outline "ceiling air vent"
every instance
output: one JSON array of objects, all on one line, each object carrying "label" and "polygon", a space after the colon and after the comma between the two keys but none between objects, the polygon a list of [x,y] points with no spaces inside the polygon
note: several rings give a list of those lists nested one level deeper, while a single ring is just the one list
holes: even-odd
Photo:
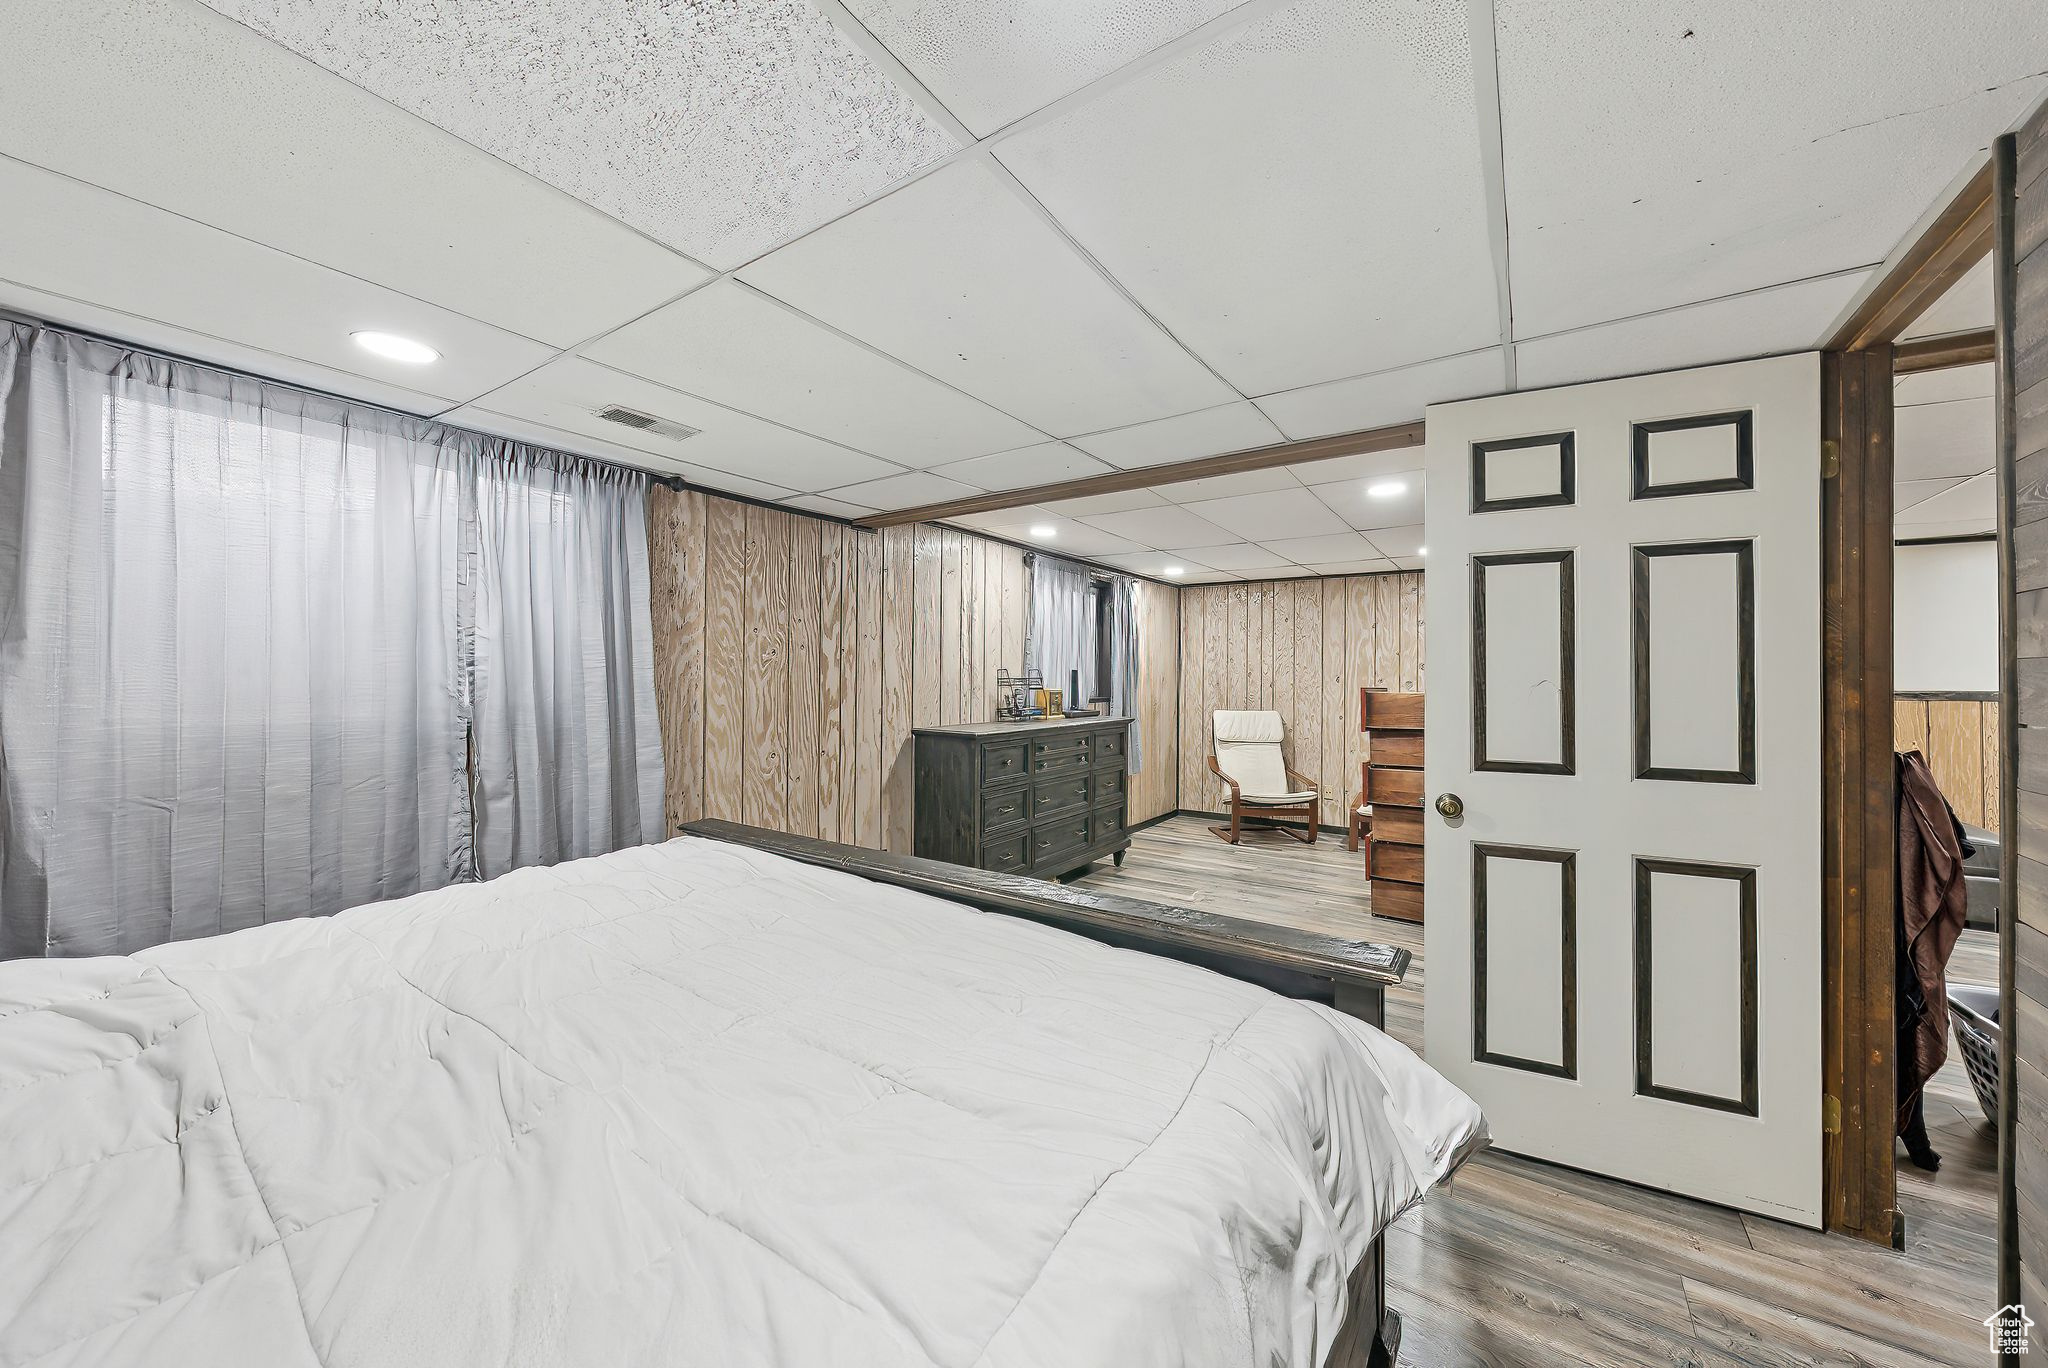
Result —
[{"label": "ceiling air vent", "polygon": [[699,431],[683,424],[617,405],[611,405],[597,410],[596,416],[603,420],[652,434],[678,440],[698,435]]}]

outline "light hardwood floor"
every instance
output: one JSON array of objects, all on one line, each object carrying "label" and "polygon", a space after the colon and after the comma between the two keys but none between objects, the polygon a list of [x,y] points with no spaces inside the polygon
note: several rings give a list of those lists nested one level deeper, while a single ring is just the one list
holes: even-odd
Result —
[{"label": "light hardwood floor", "polygon": [[[1995,1309],[1992,1229],[1996,1202],[1993,1141],[1951,1047],[1952,1063],[1930,1088],[1930,1132],[1945,1161],[1938,1175],[1923,1175],[1901,1160],[1901,1202],[1909,1229],[1903,1254],[1501,1153],[1485,1152],[1389,1234],[1389,1301],[1405,1318],[1403,1365],[1857,1365],[1990,1364],[1979,1320]],[[1357,857],[1326,833],[1313,848],[1269,832],[1232,849],[1208,833],[1202,819],[1178,817],[1140,832],[1122,870],[1101,863],[1083,881],[1143,898],[1409,947],[1416,965],[1387,1003],[1389,1033],[1420,1050],[1423,982],[1422,927],[1371,917]],[[1959,982],[1996,974],[1991,937],[1970,932],[1951,969]]]}]

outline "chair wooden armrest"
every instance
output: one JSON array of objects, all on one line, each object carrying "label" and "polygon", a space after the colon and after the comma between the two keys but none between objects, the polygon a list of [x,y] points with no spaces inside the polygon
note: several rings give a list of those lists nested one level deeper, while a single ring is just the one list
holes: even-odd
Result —
[{"label": "chair wooden armrest", "polygon": [[1296,786],[1296,791],[1305,791],[1320,794],[1319,782],[1291,768],[1286,768],[1285,772],[1290,783]]},{"label": "chair wooden armrest", "polygon": [[1208,768],[1229,787],[1231,800],[1234,806],[1239,800],[1240,792],[1238,783],[1225,772],[1221,770],[1215,757],[1212,753],[1207,759]]}]

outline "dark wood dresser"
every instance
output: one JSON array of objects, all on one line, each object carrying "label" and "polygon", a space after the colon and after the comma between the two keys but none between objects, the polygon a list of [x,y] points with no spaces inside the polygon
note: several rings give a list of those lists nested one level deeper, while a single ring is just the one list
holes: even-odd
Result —
[{"label": "dark wood dresser", "polygon": [[1131,842],[1127,825],[1126,766],[1129,718],[1119,717],[1016,723],[997,722],[914,729],[915,855],[981,869],[1054,878],[1111,855],[1119,866]]}]

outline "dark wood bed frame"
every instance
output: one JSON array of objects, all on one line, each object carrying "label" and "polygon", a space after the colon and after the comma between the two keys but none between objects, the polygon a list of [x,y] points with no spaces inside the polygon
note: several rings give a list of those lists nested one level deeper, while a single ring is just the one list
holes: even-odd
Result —
[{"label": "dark wood bed frame", "polygon": [[[1384,1026],[1384,989],[1401,982],[1410,961],[1409,951],[1037,880],[856,847],[719,820],[700,820],[681,827],[685,834],[757,848],[792,859],[1066,930],[1107,944],[1175,959],[1258,985],[1285,996],[1323,1003],[1376,1026]],[[1389,1368],[1398,1358],[1401,1318],[1385,1305],[1384,1238],[1375,1240],[1350,1278],[1350,1310],[1324,1368]]]}]

